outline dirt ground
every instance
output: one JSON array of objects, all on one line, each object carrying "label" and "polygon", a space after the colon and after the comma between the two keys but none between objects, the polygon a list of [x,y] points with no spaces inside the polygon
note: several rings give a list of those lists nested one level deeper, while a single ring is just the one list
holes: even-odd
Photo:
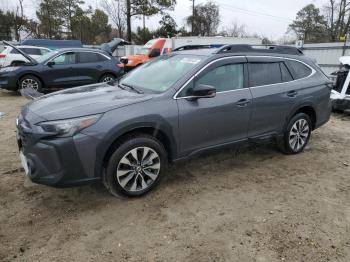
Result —
[{"label": "dirt ground", "polygon": [[302,155],[286,156],[278,152],[273,145],[258,145],[237,152],[232,150],[199,157],[171,168],[168,175],[158,188],[146,196],[138,199],[115,199],[99,184],[75,188],[57,189],[31,183],[25,176],[20,166],[15,136],[15,118],[26,99],[13,94],[0,91],[0,111],[6,114],[0,118],[0,261],[202,261],[346,261],[350,260],[350,115],[334,115],[328,124],[314,132],[310,144]]}]

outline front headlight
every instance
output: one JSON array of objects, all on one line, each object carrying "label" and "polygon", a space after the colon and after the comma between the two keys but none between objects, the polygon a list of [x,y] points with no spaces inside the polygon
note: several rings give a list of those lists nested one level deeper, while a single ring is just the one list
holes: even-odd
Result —
[{"label": "front headlight", "polygon": [[58,137],[67,137],[72,136],[84,129],[91,126],[97,122],[100,118],[103,115],[99,114],[97,115],[92,115],[84,117],[68,119],[63,120],[53,121],[42,122],[38,124],[37,125],[41,128],[44,133]]},{"label": "front headlight", "polygon": [[128,64],[132,64],[133,62],[133,60],[128,60]]},{"label": "front headlight", "polygon": [[16,70],[20,67],[3,67],[5,68],[1,68],[0,71],[1,72],[11,72]]}]

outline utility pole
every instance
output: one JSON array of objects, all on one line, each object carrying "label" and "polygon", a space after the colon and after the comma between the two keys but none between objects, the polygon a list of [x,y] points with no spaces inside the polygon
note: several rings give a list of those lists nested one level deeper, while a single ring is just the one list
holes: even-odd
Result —
[{"label": "utility pole", "polygon": [[130,0],[126,0],[126,10],[127,26],[127,39],[130,43],[131,41],[131,32],[132,34],[131,29],[131,2]]},{"label": "utility pole", "polygon": [[192,30],[192,36],[194,33],[194,24],[195,10],[195,0],[189,0],[192,1],[192,26],[191,24]]}]

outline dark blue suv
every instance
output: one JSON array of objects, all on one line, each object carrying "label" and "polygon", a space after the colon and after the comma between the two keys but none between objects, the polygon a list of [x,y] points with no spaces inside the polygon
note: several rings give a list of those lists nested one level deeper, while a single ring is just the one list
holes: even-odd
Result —
[{"label": "dark blue suv", "polygon": [[17,48],[17,50],[30,61],[20,66],[6,67],[0,69],[0,88],[15,91],[26,88],[31,88],[40,91],[50,91],[65,88],[101,82],[110,82],[121,76],[124,71],[119,60],[103,50],[98,49],[76,48],[70,48],[68,49],[62,49],[50,52],[35,60]]}]

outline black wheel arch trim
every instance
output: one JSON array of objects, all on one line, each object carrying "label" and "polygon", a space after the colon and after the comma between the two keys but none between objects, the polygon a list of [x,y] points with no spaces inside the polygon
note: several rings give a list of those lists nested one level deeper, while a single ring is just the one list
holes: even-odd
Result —
[{"label": "black wheel arch trim", "polygon": [[37,78],[41,81],[42,87],[43,89],[46,86],[44,81],[42,80],[44,79],[35,72],[27,71],[22,73],[17,77],[16,81],[17,85],[17,88],[19,88],[19,83],[22,78],[26,76],[33,76]]},{"label": "black wheel arch trim", "polygon": [[[131,123],[123,123],[123,128],[118,128],[118,126],[110,131],[104,138],[98,146],[96,150],[97,150],[96,155],[95,176],[99,178],[102,174],[106,157],[113,146],[117,141],[125,135],[138,132],[142,133],[146,129],[154,130],[158,133],[155,134],[150,134],[156,138],[158,134],[165,135],[167,140],[169,144],[164,146],[167,151],[170,150],[170,152],[167,152],[171,159],[176,159],[178,151],[178,146],[175,137],[175,135],[172,131],[170,124],[163,120],[158,118],[156,121],[141,121],[136,123],[132,123],[134,121],[127,121]],[[147,131],[143,133],[149,134]]]},{"label": "black wheel arch trim", "polygon": [[[285,124],[283,130],[285,130],[289,122],[292,118],[299,110],[303,108],[308,107],[312,108],[315,113],[316,115],[316,110],[315,109],[316,107],[314,103],[309,100],[306,100],[306,99],[293,106],[290,112],[286,117],[286,119]],[[316,119],[315,124],[316,126],[317,120],[317,114],[316,116],[315,114]]]}]

